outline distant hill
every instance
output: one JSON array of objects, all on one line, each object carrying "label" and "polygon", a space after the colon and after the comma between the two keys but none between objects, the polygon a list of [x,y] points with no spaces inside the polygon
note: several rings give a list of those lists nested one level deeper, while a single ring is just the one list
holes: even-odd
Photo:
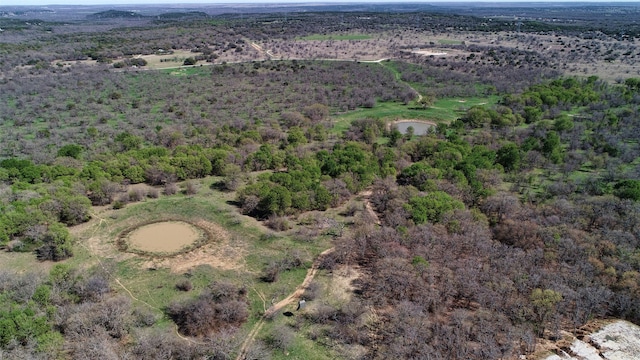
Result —
[{"label": "distant hill", "polygon": [[110,10],[106,10],[108,11],[104,11],[88,15],[87,18],[92,19],[109,19],[126,18],[124,19],[131,18],[141,18],[146,17],[136,12],[132,11]]},{"label": "distant hill", "polygon": [[155,16],[143,15],[139,12],[127,10],[115,10],[111,10],[103,11],[88,15],[87,19],[129,19],[152,18],[163,20],[189,19],[202,18],[206,18],[210,16],[202,11],[173,12],[169,12],[161,14]]},{"label": "distant hill", "polygon": [[171,12],[163,14],[156,16],[160,19],[164,20],[187,19],[202,18],[206,18],[210,16],[206,13],[201,11],[191,11],[187,12]]}]

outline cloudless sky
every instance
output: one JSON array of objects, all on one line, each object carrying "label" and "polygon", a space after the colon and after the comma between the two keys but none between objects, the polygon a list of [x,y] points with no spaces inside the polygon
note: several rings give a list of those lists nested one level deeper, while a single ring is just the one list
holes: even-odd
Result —
[{"label": "cloudless sky", "polygon": [[[312,5],[328,3],[373,3],[423,3],[454,2],[478,2],[471,0],[446,0],[424,1],[390,0],[372,0],[374,1],[358,0],[353,1],[337,0],[303,1],[297,0],[214,0],[188,0],[184,1],[166,0],[0,0],[0,7],[6,5],[91,5],[108,5],[163,4],[185,5],[192,4],[232,4],[236,3],[249,4],[307,4]],[[520,0],[480,0],[479,2],[487,2],[493,3],[500,2],[527,2],[538,3],[542,2],[557,3],[557,1],[549,0],[524,1]],[[609,1],[587,0],[562,0],[559,2],[611,2]],[[639,0],[617,0],[616,2],[636,2]]]}]

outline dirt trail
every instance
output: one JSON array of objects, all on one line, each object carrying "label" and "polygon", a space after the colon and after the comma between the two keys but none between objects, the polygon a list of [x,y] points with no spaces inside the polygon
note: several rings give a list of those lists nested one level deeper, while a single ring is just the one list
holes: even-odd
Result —
[{"label": "dirt trail", "polygon": [[273,52],[272,54],[271,50],[266,50],[266,51],[259,45],[254,42],[252,42],[250,43],[251,47],[252,47],[261,54],[266,55],[269,59],[273,59],[274,57]]},{"label": "dirt trail", "polygon": [[[300,297],[312,282],[316,275],[322,260],[327,255],[335,251],[334,246],[324,251],[317,257],[302,283],[289,295],[284,299],[274,304],[268,309],[265,312],[258,322],[256,323],[247,336],[240,349],[236,360],[242,360],[246,359],[247,351],[264,325],[266,319],[270,317],[274,314]],[[364,197],[365,211],[370,214],[376,224],[380,226],[381,222],[370,201],[370,197],[372,194],[372,190],[366,190],[357,195]],[[264,300],[262,294],[258,293],[259,296]]]},{"label": "dirt trail", "polygon": [[374,210],[370,200],[370,196],[372,195],[372,191],[370,190],[366,190],[360,193],[360,195],[364,197],[365,209],[365,210],[374,220],[375,218],[374,223],[377,225],[381,225],[381,222],[377,214]]},{"label": "dirt trail", "polygon": [[296,290],[284,299],[274,304],[268,309],[265,312],[258,322],[254,326],[247,336],[241,347],[236,360],[242,360],[246,358],[247,351],[264,324],[265,320],[301,296],[313,280],[317,273],[322,260],[327,255],[333,252],[336,248],[331,248],[324,251],[317,257],[312,266],[307,272],[307,274],[304,280],[296,289]]}]

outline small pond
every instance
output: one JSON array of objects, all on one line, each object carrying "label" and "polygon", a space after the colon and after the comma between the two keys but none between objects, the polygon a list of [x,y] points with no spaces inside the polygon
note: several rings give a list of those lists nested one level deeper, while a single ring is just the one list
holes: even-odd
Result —
[{"label": "small pond", "polygon": [[128,240],[131,247],[136,250],[140,251],[149,252],[172,253],[180,250],[187,246],[191,245],[199,239],[201,235],[197,228],[192,225],[185,222],[177,221],[169,221],[165,222],[161,222],[145,225],[136,229],[129,234]]},{"label": "small pond", "polygon": [[413,126],[414,135],[423,135],[427,134],[432,125],[428,123],[424,122],[414,121],[401,121],[394,123],[396,127],[402,134],[406,134],[408,128]]}]

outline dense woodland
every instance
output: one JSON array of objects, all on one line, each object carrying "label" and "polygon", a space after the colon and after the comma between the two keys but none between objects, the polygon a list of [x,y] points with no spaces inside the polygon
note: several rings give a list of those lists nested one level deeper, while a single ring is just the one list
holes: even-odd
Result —
[{"label": "dense woodland", "polygon": [[[187,194],[195,194],[198,179],[218,176],[217,191],[234,192],[238,212],[262,221],[275,231],[313,242],[314,235],[295,227],[302,213],[338,208],[368,189],[375,216],[359,207],[348,207],[350,219],[343,231],[333,233],[335,252],[323,258],[321,268],[328,273],[344,265],[357,267],[364,275],[354,281],[354,297],[340,308],[322,304],[299,320],[319,326],[311,339],[331,348],[360,347],[365,350],[349,359],[484,359],[513,358],[534,352],[538,339],[558,339],[560,330],[574,331],[595,318],[617,317],[640,324],[640,197],[639,144],[640,78],[624,73],[614,82],[594,76],[566,76],[558,61],[571,64],[571,57],[558,58],[537,51],[534,36],[555,31],[571,43],[588,43],[618,56],[614,61],[634,63],[634,37],[617,42],[598,24],[525,23],[517,37],[530,37],[531,50],[501,48],[500,44],[464,46],[472,56],[451,58],[425,57],[398,52],[397,57],[377,63],[303,60],[230,62],[189,68],[181,73],[112,66],[121,56],[152,53],[158,49],[192,49],[213,62],[215,53],[251,51],[244,39],[293,38],[311,34],[357,30],[364,33],[418,25],[443,33],[465,21],[465,31],[500,31],[485,26],[486,19],[439,13],[375,14],[376,21],[364,21],[371,13],[344,13],[339,23],[332,14],[289,14],[286,24],[270,20],[282,18],[283,14],[201,19],[201,14],[179,24],[166,19],[147,19],[134,26],[119,17],[103,32],[63,30],[52,22],[50,32],[14,21],[0,40],[0,246],[6,252],[31,252],[37,260],[57,262],[47,275],[19,274],[0,268],[0,358],[154,359],[232,358],[242,341],[237,330],[250,316],[248,287],[216,280],[204,291],[162,310],[182,334],[198,340],[188,347],[169,330],[154,327],[158,317],[123,294],[115,294],[107,267],[78,269],[65,264],[78,244],[67,228],[90,221],[93,206],[124,207],[131,203],[176,194],[181,184]],[[354,111],[392,104],[429,108],[437,99],[495,97],[494,103],[464,108],[455,121],[439,121],[428,135],[401,134],[386,118],[361,118],[349,123],[345,131],[335,126],[334,117]],[[293,330],[285,326],[254,345],[247,355],[263,359],[289,348]],[[304,265],[295,256],[267,266],[258,281],[278,282],[278,273]],[[78,60],[96,58],[99,65],[55,66],[54,60]],[[122,190],[138,182],[152,185],[152,191]],[[595,50],[586,44],[569,56],[585,57]],[[190,283],[176,284],[181,291],[190,291]]]}]

